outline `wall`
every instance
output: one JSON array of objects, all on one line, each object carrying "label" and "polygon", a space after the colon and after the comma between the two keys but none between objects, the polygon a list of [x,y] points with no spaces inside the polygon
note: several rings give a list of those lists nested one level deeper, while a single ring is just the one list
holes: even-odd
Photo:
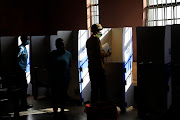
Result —
[{"label": "wall", "polygon": [[87,28],[86,15],[87,15],[86,10],[86,0],[58,0],[60,1],[54,0],[32,0],[28,1],[20,0],[7,0],[3,1],[0,1],[0,34],[3,35],[18,35],[23,33],[27,33],[30,35],[43,35],[50,34],[48,35],[57,34],[56,31],[61,30],[68,29],[72,30],[85,29]]},{"label": "wall", "polygon": [[[48,34],[50,35],[55,34],[59,30],[70,30],[87,29],[87,23],[86,0],[63,0],[59,1],[45,0],[34,0],[28,1],[20,0],[16,1],[8,0],[0,1],[1,6],[0,9],[0,35],[18,35],[23,33],[27,33],[30,35],[44,35]],[[143,13],[143,0],[113,0],[113,2],[109,0],[99,0],[100,12],[100,22],[104,27],[111,28],[121,27],[128,26],[133,26],[133,41],[134,61],[137,61],[136,32],[136,26],[142,26],[143,24]]]},{"label": "wall", "polygon": [[72,30],[87,29],[87,24],[86,20],[87,20],[86,4],[86,0],[63,0],[55,1],[49,0],[51,1],[50,14],[50,19],[51,23],[52,23],[50,28],[52,31],[65,30]]},{"label": "wall", "polygon": [[143,0],[113,0],[113,2],[109,0],[99,0],[100,12],[100,22],[104,27],[111,28],[123,27],[132,26],[133,28],[133,49],[134,53],[133,54],[134,61],[137,61],[137,53],[136,36],[136,27],[138,26],[142,26],[143,24],[142,19],[143,21]]}]

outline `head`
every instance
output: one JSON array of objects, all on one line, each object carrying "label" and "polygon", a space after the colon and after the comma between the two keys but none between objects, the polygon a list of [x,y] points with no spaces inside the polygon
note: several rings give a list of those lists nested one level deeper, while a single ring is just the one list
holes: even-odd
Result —
[{"label": "head", "polygon": [[97,35],[99,37],[103,36],[102,35],[101,31],[103,28],[101,24],[93,24],[91,27],[91,33],[92,31],[93,35]]},{"label": "head", "polygon": [[57,50],[62,50],[60,51],[64,50],[64,40],[61,38],[57,38],[56,41],[56,46]]},{"label": "head", "polygon": [[22,43],[24,46],[29,44],[30,42],[30,37],[26,35],[22,35],[21,38]]}]

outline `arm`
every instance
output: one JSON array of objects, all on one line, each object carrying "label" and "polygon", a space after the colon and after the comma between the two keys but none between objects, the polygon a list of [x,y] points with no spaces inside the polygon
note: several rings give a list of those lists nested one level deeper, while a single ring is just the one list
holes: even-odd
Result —
[{"label": "arm", "polygon": [[23,52],[24,48],[20,46],[19,49],[19,51],[17,56],[19,59],[19,57]]},{"label": "arm", "polygon": [[111,54],[112,53],[108,50],[107,54],[103,49],[100,41],[99,39],[100,54],[100,55],[102,58],[107,57],[109,57]]}]

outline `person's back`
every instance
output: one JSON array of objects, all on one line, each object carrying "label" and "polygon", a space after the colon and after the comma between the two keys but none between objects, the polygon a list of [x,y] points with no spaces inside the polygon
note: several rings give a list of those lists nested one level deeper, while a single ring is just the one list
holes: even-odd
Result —
[{"label": "person's back", "polygon": [[100,43],[99,39],[96,35],[92,35],[87,41],[86,44],[87,52],[89,63],[89,67],[96,67],[96,70],[101,70],[102,68],[102,63],[104,62],[102,62],[104,58],[101,57],[100,52]]}]

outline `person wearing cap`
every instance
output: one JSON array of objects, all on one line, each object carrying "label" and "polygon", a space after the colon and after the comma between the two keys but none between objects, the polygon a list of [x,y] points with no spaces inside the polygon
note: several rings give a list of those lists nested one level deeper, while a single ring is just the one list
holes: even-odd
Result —
[{"label": "person wearing cap", "polygon": [[16,87],[21,89],[20,94],[19,92],[20,106],[20,110],[25,110],[33,106],[27,103],[27,90],[28,86],[26,76],[26,70],[27,64],[28,54],[27,50],[25,46],[29,44],[30,40],[30,37],[26,35],[22,35],[21,38],[22,43],[19,47],[18,45],[17,57],[17,61],[16,70],[17,80]]},{"label": "person wearing cap", "polygon": [[89,67],[89,72],[91,84],[91,103],[93,103],[99,101],[105,101],[106,99],[106,79],[104,67],[105,59],[105,57],[109,57],[111,54],[112,53],[108,50],[107,54],[102,48],[101,42],[99,38],[102,36],[101,30],[103,29],[102,25],[100,24],[93,24],[91,28],[92,35],[91,36],[86,42],[87,53],[89,62],[88,69]]}]

